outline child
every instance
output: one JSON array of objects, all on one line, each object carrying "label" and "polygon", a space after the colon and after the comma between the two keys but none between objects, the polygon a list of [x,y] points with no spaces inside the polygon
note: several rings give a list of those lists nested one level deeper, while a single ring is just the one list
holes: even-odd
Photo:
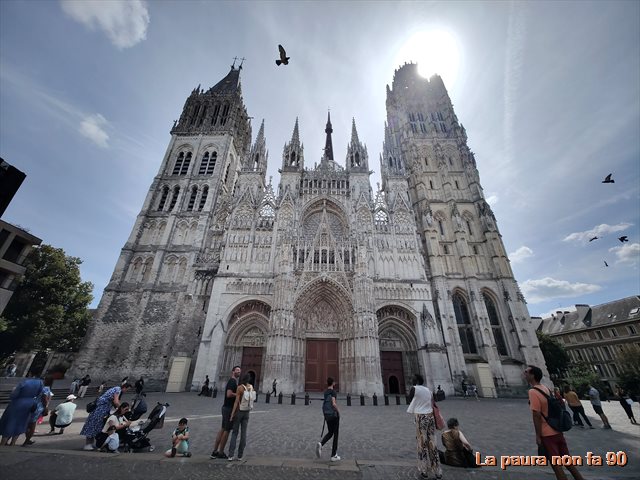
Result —
[{"label": "child", "polygon": [[181,454],[186,457],[191,457],[191,452],[189,452],[189,435],[188,420],[185,418],[181,418],[176,429],[174,431],[172,435],[172,448],[164,453],[166,457],[175,457],[176,453]]},{"label": "child", "polygon": [[119,443],[120,442],[118,434],[116,430],[116,425],[112,425],[108,427],[106,434],[108,435],[101,448],[100,447],[100,451],[111,453],[118,453]]}]

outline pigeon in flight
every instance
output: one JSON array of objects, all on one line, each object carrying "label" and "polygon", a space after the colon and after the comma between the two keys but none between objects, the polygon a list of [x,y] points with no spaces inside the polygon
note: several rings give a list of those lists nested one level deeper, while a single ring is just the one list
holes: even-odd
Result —
[{"label": "pigeon in flight", "polygon": [[605,261],[604,260],[604,265],[605,267],[609,267],[608,263]]},{"label": "pigeon in flight", "polygon": [[286,52],[282,45],[278,45],[279,53],[280,57],[279,59],[275,61],[278,66],[282,64],[287,65],[288,65],[290,57],[286,57]]},{"label": "pigeon in flight", "polygon": [[589,242],[591,242],[595,240],[599,239],[599,237],[595,236],[591,238],[590,237]]},{"label": "pigeon in flight", "polygon": [[615,183],[615,180],[612,179],[612,173],[608,174],[602,182],[603,183]]},{"label": "pigeon in flight", "polygon": [[618,240],[622,243],[628,242],[628,236],[620,236],[622,237],[618,237]]}]

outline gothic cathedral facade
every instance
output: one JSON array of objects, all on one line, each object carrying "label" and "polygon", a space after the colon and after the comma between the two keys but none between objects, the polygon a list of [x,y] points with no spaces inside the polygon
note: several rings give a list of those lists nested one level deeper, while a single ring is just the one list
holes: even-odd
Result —
[{"label": "gothic cathedral facade", "polygon": [[327,119],[324,154],[315,168],[306,167],[297,118],[291,139],[284,147],[277,189],[267,178],[267,149],[264,120],[252,145],[250,120],[242,97],[239,68],[234,68],[210,90],[193,89],[175,126],[166,153],[106,288],[74,370],[100,378],[145,375],[146,379],[167,383],[173,361],[188,358],[186,384],[195,386],[207,376],[221,384],[236,364],[251,374],[259,391],[270,391],[273,378],[284,393],[322,390],[327,376],[336,378],[340,392],[358,394],[405,393],[414,373],[423,373],[429,387],[440,385],[450,394],[467,377],[479,385],[481,393],[492,396],[522,386],[522,364],[545,365],[526,304],[514,278],[492,210],[484,198],[475,159],[440,76],[420,78],[415,64],[404,64],[395,73],[391,88],[387,86],[387,117],[380,163],[382,183],[374,194],[370,182],[371,171],[367,148],[359,140],[354,119],[344,167],[334,160],[331,119]]}]

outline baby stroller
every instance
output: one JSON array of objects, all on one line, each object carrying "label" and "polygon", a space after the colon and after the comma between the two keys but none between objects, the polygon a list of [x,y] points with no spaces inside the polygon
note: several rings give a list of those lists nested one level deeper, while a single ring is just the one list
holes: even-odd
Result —
[{"label": "baby stroller", "polygon": [[121,443],[124,452],[134,452],[146,449],[151,453],[155,448],[148,439],[148,434],[154,429],[161,429],[164,424],[165,416],[167,409],[170,405],[167,403],[162,403],[158,402],[145,421],[131,428],[127,428],[124,434],[121,438]]}]

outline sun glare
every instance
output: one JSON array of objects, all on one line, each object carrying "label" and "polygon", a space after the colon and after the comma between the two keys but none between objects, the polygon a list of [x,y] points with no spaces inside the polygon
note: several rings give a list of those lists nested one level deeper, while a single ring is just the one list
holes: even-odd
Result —
[{"label": "sun glare", "polygon": [[430,30],[416,33],[401,47],[396,58],[396,67],[407,62],[418,63],[418,73],[427,79],[434,74],[440,75],[449,87],[453,84],[457,76],[459,64],[459,50],[455,36],[444,30]]}]

